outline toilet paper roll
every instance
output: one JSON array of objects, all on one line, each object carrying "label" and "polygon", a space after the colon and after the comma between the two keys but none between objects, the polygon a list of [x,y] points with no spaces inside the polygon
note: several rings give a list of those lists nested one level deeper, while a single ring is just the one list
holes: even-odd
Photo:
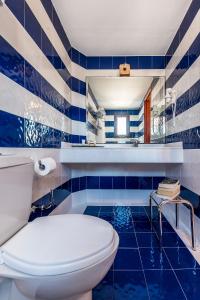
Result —
[{"label": "toilet paper roll", "polygon": [[34,165],[34,169],[35,173],[41,176],[45,176],[49,174],[52,171],[56,169],[56,163],[54,159],[50,157],[46,157],[48,158],[44,158],[39,161],[36,161]]}]

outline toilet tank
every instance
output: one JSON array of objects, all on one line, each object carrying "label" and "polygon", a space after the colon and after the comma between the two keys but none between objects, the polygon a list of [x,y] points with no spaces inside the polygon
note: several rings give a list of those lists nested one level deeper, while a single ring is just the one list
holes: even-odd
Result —
[{"label": "toilet tank", "polygon": [[33,161],[28,158],[18,157],[10,155],[0,155],[0,246],[12,236],[28,222],[29,214],[30,216],[32,197],[33,170]]}]

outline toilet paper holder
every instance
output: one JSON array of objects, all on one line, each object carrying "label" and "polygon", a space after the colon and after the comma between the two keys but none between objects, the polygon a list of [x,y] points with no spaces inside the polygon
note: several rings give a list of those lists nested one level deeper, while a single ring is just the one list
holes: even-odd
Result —
[{"label": "toilet paper holder", "polygon": [[41,161],[41,160],[38,161],[39,167],[40,170],[45,170],[45,166]]}]

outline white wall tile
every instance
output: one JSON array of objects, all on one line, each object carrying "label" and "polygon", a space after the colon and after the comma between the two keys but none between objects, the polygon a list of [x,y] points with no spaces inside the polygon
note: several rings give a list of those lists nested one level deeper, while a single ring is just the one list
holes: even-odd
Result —
[{"label": "white wall tile", "polygon": [[78,93],[72,91],[71,94],[71,104],[74,106],[79,107],[85,109],[86,107],[86,98],[85,96]]},{"label": "white wall tile", "polygon": [[168,79],[169,77],[175,69],[178,64],[186,53],[192,44],[199,33],[200,21],[200,11],[198,11],[198,12],[189,28],[178,47],[173,56],[169,62],[166,69],[166,78]]},{"label": "white wall tile", "polygon": [[72,134],[77,135],[81,135],[86,136],[86,124],[85,122],[81,122],[72,120]]},{"label": "white wall tile", "polygon": [[50,41],[59,55],[62,59],[63,62],[68,70],[71,71],[71,61],[69,56],[66,50],[51,21],[42,4],[41,1],[31,0],[26,0],[27,3],[37,19],[40,24],[40,25],[48,37]]},{"label": "white wall tile", "polygon": [[173,120],[174,119],[172,119],[167,122],[166,123],[166,134],[169,135],[179,132],[187,130],[191,128],[197,127],[200,126],[200,103],[198,103],[182,113],[175,117],[175,126],[174,128]]},{"label": "white wall tile", "polygon": [[6,76],[0,73],[0,95],[1,93],[0,109],[2,110],[19,116],[25,118],[38,122],[56,129],[64,131],[70,133],[71,131],[70,119],[65,116],[60,112],[45,102],[40,98],[36,96]]},{"label": "white wall tile", "polygon": [[70,102],[70,90],[66,83],[48,60],[41,50],[29,35],[27,32],[11,12],[5,4],[0,10],[0,34],[27,60],[46,80],[64,97]]}]

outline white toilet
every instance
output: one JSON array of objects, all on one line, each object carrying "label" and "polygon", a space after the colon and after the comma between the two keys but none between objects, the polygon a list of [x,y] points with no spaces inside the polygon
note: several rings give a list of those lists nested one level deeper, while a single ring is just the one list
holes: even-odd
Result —
[{"label": "white toilet", "polygon": [[96,217],[81,215],[61,215],[38,218],[29,224],[28,222],[31,206],[33,171],[33,164],[28,158],[6,157],[0,157],[0,278],[8,278],[12,279],[19,293],[29,299],[45,300],[49,299],[64,300],[87,300],[92,299],[92,290],[102,279],[110,268],[114,260],[117,250],[119,242],[119,238],[116,232],[109,223]]}]

